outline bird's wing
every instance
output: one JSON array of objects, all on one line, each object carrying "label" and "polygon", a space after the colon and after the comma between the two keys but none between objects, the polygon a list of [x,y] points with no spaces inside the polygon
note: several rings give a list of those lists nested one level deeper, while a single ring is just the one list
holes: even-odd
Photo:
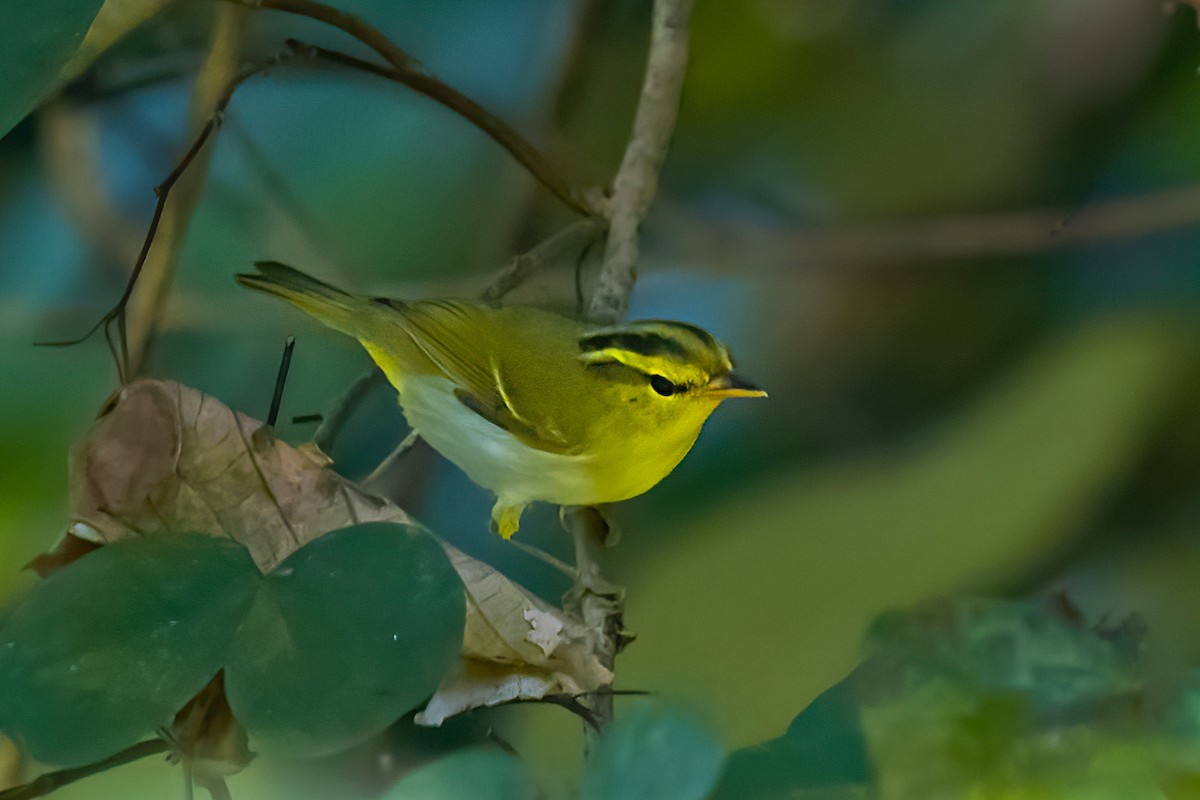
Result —
[{"label": "bird's wing", "polygon": [[509,432],[531,447],[548,452],[567,454],[578,452],[578,443],[571,443],[551,421],[533,412],[530,403],[522,401],[507,378],[508,370],[490,340],[489,327],[481,317],[495,312],[489,308],[465,302],[437,300],[406,304],[401,310],[402,326],[413,341],[438,370],[457,385],[455,395],[463,405],[493,424]]}]

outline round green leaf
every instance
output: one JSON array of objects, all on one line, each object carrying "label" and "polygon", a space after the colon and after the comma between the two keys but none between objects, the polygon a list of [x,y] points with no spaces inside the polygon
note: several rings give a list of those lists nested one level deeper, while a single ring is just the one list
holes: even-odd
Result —
[{"label": "round green leaf", "polygon": [[4,135],[57,86],[61,71],[78,47],[102,4],[102,0],[40,0],[36,2],[0,2],[0,29],[3,43],[0,47],[0,73],[5,77],[0,83],[0,138]]},{"label": "round green leaf", "polygon": [[406,776],[384,796],[384,800],[425,800],[432,797],[441,800],[525,800],[539,796],[535,786],[519,761],[504,753],[493,751],[469,750],[449,755],[414,771]]},{"label": "round green leaf", "polygon": [[235,637],[226,665],[226,690],[233,711],[253,737],[256,748],[310,756],[337,751],[378,732],[433,693],[443,675],[457,662],[461,649],[465,609],[462,583],[439,545],[423,530],[391,523],[368,523],[330,532],[288,557],[265,579],[250,612]]},{"label": "round green leaf", "polygon": [[37,760],[64,765],[84,764],[106,757],[170,723],[175,713],[219,671],[228,645],[249,606],[259,574],[245,549],[234,542],[195,533],[125,539],[92,552],[38,583],[0,628],[0,725],[23,743]]},{"label": "round green leaf", "polygon": [[591,755],[583,778],[581,797],[585,800],[656,800],[667,797],[677,800],[701,800],[709,796],[717,782],[724,762],[723,750],[711,732],[691,715],[675,709],[658,709],[644,704],[619,717]]}]

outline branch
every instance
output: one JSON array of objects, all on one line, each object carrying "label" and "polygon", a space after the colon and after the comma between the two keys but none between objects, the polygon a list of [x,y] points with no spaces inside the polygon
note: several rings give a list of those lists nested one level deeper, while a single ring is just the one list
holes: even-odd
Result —
[{"label": "branch", "polygon": [[335,401],[329,412],[323,415],[322,420],[312,438],[313,442],[326,454],[331,453],[333,444],[345,423],[359,402],[376,386],[385,383],[385,374],[373,363],[370,368],[356,379]]},{"label": "branch", "polygon": [[[290,55],[287,51],[268,60],[242,69],[226,86],[215,102],[212,112],[201,127],[191,145],[169,175],[154,190],[157,200],[145,238],[123,293],[114,306],[94,325],[80,337],[71,340],[37,343],[43,346],[67,346],[80,343],[102,328],[116,364],[121,382],[125,383],[130,377],[130,362],[125,320],[128,306],[162,222],[166,205],[172,190],[221,124],[227,107],[236,89],[246,81],[275,67]],[[115,323],[116,329],[115,339],[112,327]]]},{"label": "branch", "polygon": [[[581,507],[563,511],[563,521],[572,534],[575,553],[575,583],[564,599],[564,608],[582,621],[591,638],[591,650],[607,670],[613,671],[616,656],[631,639],[623,627],[624,590],[603,577],[599,555],[610,532],[610,527],[602,512],[595,507]],[[613,691],[600,691],[581,701],[591,709],[595,718],[594,729],[601,732],[613,719]]]},{"label": "branch", "polygon": [[597,286],[592,296],[587,316],[592,322],[611,323],[623,319],[628,312],[629,300],[637,274],[638,229],[656,193],[659,173],[675,126],[688,56],[689,19],[694,0],[655,0],[649,53],[641,94],[635,115],[632,134],[614,182],[610,205],[608,238]]},{"label": "branch", "polygon": [[0,800],[25,800],[44,796],[66,785],[102,772],[152,755],[167,752],[171,749],[171,744],[163,739],[154,739],[138,743],[112,756],[92,764],[42,774],[30,782],[0,792]]},{"label": "branch", "polygon": [[[639,227],[656,193],[658,177],[675,125],[687,61],[689,21],[693,0],[655,0],[646,72],[630,138],[614,182],[609,207],[609,227],[601,273],[586,316],[592,322],[611,323],[625,318],[636,275]],[[592,638],[593,652],[611,672],[617,655],[629,640],[623,628],[624,591],[604,579],[598,555],[611,531],[599,508],[574,509],[569,526],[574,540],[576,580],[564,603],[583,621]],[[598,730],[607,726],[613,719],[612,693],[601,693],[585,702],[594,713]]]},{"label": "branch", "polygon": [[[179,255],[183,248],[187,229],[203,188],[212,149],[194,157],[200,167],[181,175],[178,190],[161,216],[161,228],[144,263],[143,279],[129,298],[129,313],[121,320],[128,323],[128,334],[122,336],[126,377],[139,373],[163,314]],[[238,75],[239,63],[238,51],[245,28],[245,12],[235,8],[219,8],[213,22],[212,41],[194,85],[188,130],[194,131],[205,125],[214,105],[222,96],[229,81]]]},{"label": "branch", "polygon": [[548,263],[552,263],[568,254],[581,251],[594,241],[604,231],[603,223],[595,217],[577,221],[553,234],[529,250],[513,257],[496,275],[480,297],[484,302],[495,305],[507,294]]},{"label": "branch", "polygon": [[450,109],[478,128],[502,147],[539,182],[571,209],[586,216],[595,215],[596,211],[550,165],[537,149],[510,125],[473,100],[423,69],[417,61],[387,38],[383,33],[358,17],[314,0],[226,0],[239,5],[271,9],[306,17],[336,27],[361,42],[381,56],[391,68],[383,67],[339,52],[313,46],[305,46],[309,54],[379,75],[402,84]]}]

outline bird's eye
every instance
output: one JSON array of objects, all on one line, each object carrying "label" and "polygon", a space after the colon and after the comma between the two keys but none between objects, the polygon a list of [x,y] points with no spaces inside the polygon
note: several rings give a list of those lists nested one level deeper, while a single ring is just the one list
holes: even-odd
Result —
[{"label": "bird's eye", "polygon": [[650,379],[650,385],[658,394],[665,397],[670,396],[676,392],[676,388],[674,384],[664,376],[658,375],[653,375]]}]

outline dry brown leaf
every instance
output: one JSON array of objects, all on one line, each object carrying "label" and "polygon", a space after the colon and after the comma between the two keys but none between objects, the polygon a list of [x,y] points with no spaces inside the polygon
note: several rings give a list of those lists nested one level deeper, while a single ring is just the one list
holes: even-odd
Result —
[{"label": "dry brown leaf", "polygon": [[24,569],[31,569],[43,578],[80,557],[100,547],[99,543],[78,537],[68,532],[52,551],[40,554],[25,565]]},{"label": "dry brown leaf", "polygon": [[577,696],[589,690],[573,681],[566,673],[539,669],[529,665],[507,665],[465,658],[459,672],[444,680],[426,706],[414,719],[420,725],[439,726],[448,718],[468,709],[493,706],[520,700],[539,700],[557,695]]},{"label": "dry brown leaf", "polygon": [[[329,468],[329,459],[314,446],[293,447],[275,437],[262,422],[236,412],[200,391],[168,381],[140,380],[125,386],[109,401],[90,433],[71,453],[72,525],[68,536],[103,544],[128,536],[193,531],[232,538],[246,546],[264,573],[304,544],[330,530],[368,521],[412,522],[395,504],[365,492]],[[517,699],[534,700],[550,694],[578,694],[607,686],[613,677],[595,655],[587,629],[575,618],[534,596],[486,564],[443,544],[467,591],[467,610],[461,671],[445,681],[419,720],[432,726],[463,710]]]},{"label": "dry brown leaf", "polygon": [[224,778],[242,771],[254,757],[249,748],[247,732],[234,717],[226,699],[222,670],[186,706],[177,713],[168,732],[173,746],[172,761],[186,760],[193,780],[207,789],[222,782]]},{"label": "dry brown leaf", "polygon": [[87,437],[73,450],[71,460],[72,534],[104,544],[132,533],[145,534],[194,531],[230,537],[247,547],[260,569],[265,573],[304,544],[330,530],[366,521],[412,521],[398,507],[365,493],[327,467],[330,460],[314,446],[295,448],[279,440],[262,422],[241,414],[202,392],[170,381],[140,380],[123,387],[108,404]]},{"label": "dry brown leaf", "polygon": [[577,620],[533,595],[491,567],[449,546],[445,547],[467,590],[467,609],[462,668],[457,673],[446,677],[425,709],[415,717],[419,724],[437,726],[450,716],[472,708],[495,705],[517,699],[532,700],[555,694],[575,695],[596,690],[612,683],[612,673],[597,658],[587,629]]}]

